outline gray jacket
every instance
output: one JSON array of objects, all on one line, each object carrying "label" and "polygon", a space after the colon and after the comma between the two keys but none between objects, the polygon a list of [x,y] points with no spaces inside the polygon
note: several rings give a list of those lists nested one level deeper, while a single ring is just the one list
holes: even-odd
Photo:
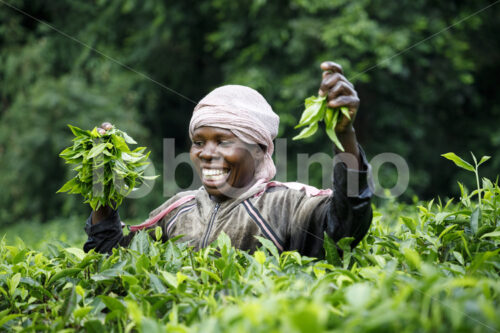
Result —
[{"label": "gray jacket", "polygon": [[[334,170],[333,195],[310,196],[304,191],[281,186],[267,188],[263,185],[254,188],[235,199],[230,199],[220,203],[213,202],[204,188],[179,193],[151,212],[150,217],[155,216],[172,203],[186,196],[194,197],[170,212],[155,224],[147,228],[162,227],[164,241],[182,234],[181,242],[188,242],[197,249],[205,247],[216,239],[222,230],[230,237],[233,245],[240,249],[253,251],[260,245],[256,235],[271,240],[280,251],[296,250],[306,256],[323,257],[323,235],[325,231],[335,242],[344,237],[354,237],[353,248],[362,239],[368,230],[372,219],[372,212],[370,202],[372,193],[368,185],[369,166],[362,151],[363,167],[362,171],[347,169],[343,163],[337,164]],[[93,248],[99,252],[110,252],[113,247],[128,245],[136,232],[131,232],[125,237],[122,232],[122,226],[118,213],[114,212],[112,216],[92,226],[90,216],[85,229],[89,237],[83,248],[86,252]],[[352,197],[346,195],[347,178],[350,172],[359,178],[359,195]]]}]

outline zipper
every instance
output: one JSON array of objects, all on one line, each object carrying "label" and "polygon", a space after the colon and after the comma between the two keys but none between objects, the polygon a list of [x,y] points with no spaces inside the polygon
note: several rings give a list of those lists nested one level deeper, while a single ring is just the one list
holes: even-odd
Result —
[{"label": "zipper", "polygon": [[215,206],[208,224],[205,235],[204,236],[202,239],[201,248],[203,248],[207,246],[208,240],[215,218],[216,215],[220,206],[220,203],[217,203]]}]

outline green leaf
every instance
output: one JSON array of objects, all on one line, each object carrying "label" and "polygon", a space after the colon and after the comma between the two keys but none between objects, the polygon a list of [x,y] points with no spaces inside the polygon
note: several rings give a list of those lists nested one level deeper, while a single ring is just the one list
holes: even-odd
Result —
[{"label": "green leaf", "polygon": [[149,273],[149,279],[151,282],[151,288],[159,294],[166,294],[168,291],[167,287],[166,289],[165,287],[161,281],[156,275]]},{"label": "green leaf", "polygon": [[450,152],[448,153],[440,155],[452,161],[458,166],[466,170],[474,172],[475,170],[473,166],[467,162],[462,159],[452,152]]},{"label": "green leaf", "polygon": [[334,110],[332,120],[330,125],[326,127],[326,132],[330,139],[337,147],[341,152],[345,151],[344,147],[343,146],[340,142],[335,132],[335,128],[337,123],[339,112],[338,110]]},{"label": "green leaf", "polygon": [[479,207],[478,207],[472,212],[471,217],[471,228],[474,233],[475,234],[476,234],[479,228],[479,224],[481,217],[481,211]]},{"label": "green leaf", "polygon": [[92,131],[91,130],[90,134],[92,138],[97,138],[101,137],[101,136],[98,131],[97,128],[98,127],[94,127]]},{"label": "green leaf", "polygon": [[312,124],[322,118],[325,110],[324,100],[320,101],[315,101],[309,104],[309,105],[304,111],[299,121],[298,125],[295,126],[296,129],[305,126]]},{"label": "green leaf", "polygon": [[325,121],[326,128],[330,128],[332,127],[332,123],[334,110],[330,108],[327,108],[325,112],[324,123]]},{"label": "green leaf", "polygon": [[162,237],[162,228],[159,226],[158,225],[155,229],[155,237],[157,241],[160,241]]},{"label": "green leaf", "polygon": [[91,132],[87,130],[84,130],[72,125],[68,124],[67,126],[68,126],[74,135],[78,137],[78,136],[82,136],[89,137],[91,136]]},{"label": "green leaf", "polygon": [[100,333],[105,332],[107,331],[105,327],[100,320],[96,319],[91,319],[93,320],[89,320],[85,321],[84,328],[85,326],[85,331],[89,333]]},{"label": "green leaf", "polygon": [[484,234],[480,237],[481,239],[484,238],[500,238],[500,230],[496,230],[498,231],[495,231]]},{"label": "green leaf", "polygon": [[121,137],[113,134],[111,137],[112,141],[116,148],[123,152],[130,152],[130,150],[124,139]]},{"label": "green leaf", "polygon": [[78,180],[77,178],[72,178],[72,179],[65,183],[56,193],[66,192],[72,190],[75,186],[79,185]]},{"label": "green leaf", "polygon": [[457,224],[453,224],[451,225],[450,225],[443,230],[438,237],[438,239],[440,239],[446,234],[450,231],[458,227],[458,225]]},{"label": "green leaf", "polygon": [[[206,274],[218,283],[221,284],[222,282],[221,278],[218,275],[211,271],[205,268],[201,267],[197,269],[200,272],[202,272]],[[176,279],[176,285],[177,283],[177,277]]]},{"label": "green leaf", "polygon": [[125,305],[119,300],[115,298],[109,296],[101,295],[102,296],[98,296],[104,303],[108,309],[122,313],[125,313],[126,309]]},{"label": "green leaf", "polygon": [[478,165],[478,166],[485,162],[491,158],[490,156],[483,156],[480,161]]},{"label": "green leaf", "polygon": [[134,236],[130,245],[130,249],[142,254],[147,253],[147,252],[149,248],[149,236],[146,232],[142,231],[140,231]]},{"label": "green leaf", "polygon": [[168,290],[163,284],[159,278],[155,275],[151,273],[148,274],[150,279],[152,289],[157,293],[160,294],[165,294],[169,291]]},{"label": "green leaf", "polygon": [[84,251],[83,250],[79,248],[72,247],[70,248],[66,248],[63,250],[74,255],[80,260],[83,260],[86,255]]},{"label": "green leaf", "polygon": [[74,147],[70,146],[63,150],[59,155],[61,157],[67,159],[72,158],[77,153],[74,149]]},{"label": "green leaf", "polygon": [[19,317],[23,316],[23,314],[10,314],[2,318],[0,318],[0,327],[1,327],[5,324],[11,320],[12,320]]},{"label": "green leaf", "polygon": [[77,300],[77,295],[75,291],[75,287],[74,284],[69,292],[69,296],[67,294],[62,305],[62,308],[64,312],[63,315],[63,323],[66,323],[76,306]]},{"label": "green leaf", "polygon": [[304,139],[314,135],[318,128],[318,123],[316,122],[303,129],[297,136],[293,137],[293,141],[294,140]]},{"label": "green leaf", "polygon": [[80,307],[74,310],[73,312],[73,316],[78,319],[81,319],[88,315],[93,308],[94,307],[88,306],[83,306],[85,307]]},{"label": "green leaf", "polygon": [[345,252],[350,251],[351,251],[351,244],[354,240],[354,237],[344,237],[338,241],[337,244],[339,248]]},{"label": "green leaf", "polygon": [[279,254],[278,250],[274,244],[273,242],[268,239],[259,236],[255,236],[264,247],[279,261]]},{"label": "green leaf", "polygon": [[64,277],[76,275],[82,270],[79,268],[68,268],[60,271],[54,275],[49,279],[48,284],[49,285],[53,284],[54,282]]},{"label": "green leaf", "polygon": [[176,276],[169,272],[165,271],[160,271],[160,272],[167,283],[174,288],[177,288],[178,286],[178,281]]},{"label": "green leaf", "polygon": [[369,302],[371,298],[371,294],[372,288],[368,283],[357,283],[347,287],[345,294],[346,299],[349,305],[356,309],[361,309],[365,307]]},{"label": "green leaf", "polygon": [[464,265],[464,259],[462,255],[458,252],[456,251],[452,251],[452,252],[454,256],[461,265]]},{"label": "green leaf", "polygon": [[412,233],[415,233],[417,224],[417,222],[412,218],[404,216],[401,216],[401,221],[410,229]]},{"label": "green leaf", "polygon": [[417,251],[411,248],[404,248],[403,251],[404,256],[411,267],[419,269],[422,265],[422,261],[420,256]]},{"label": "green leaf", "polygon": [[137,142],[131,137],[126,133],[122,131],[121,130],[121,135],[122,135],[126,143],[131,144],[137,144]]},{"label": "green leaf", "polygon": [[9,289],[9,294],[12,296],[14,293],[16,289],[19,284],[21,278],[21,274],[20,273],[16,273],[15,275],[11,277],[8,281]]},{"label": "green leaf", "polygon": [[253,255],[254,255],[255,260],[261,265],[263,265],[264,264],[266,260],[266,256],[264,252],[260,251],[255,251]]},{"label": "green leaf", "polygon": [[103,150],[106,149],[106,143],[100,143],[92,148],[89,152],[85,159],[88,160],[102,154]]},{"label": "green leaf", "polygon": [[222,250],[231,248],[231,240],[229,236],[223,231],[221,231],[216,241],[217,247]]},{"label": "green leaf", "polygon": [[324,238],[323,245],[325,252],[325,258],[329,264],[336,266],[341,266],[342,262],[336,246],[332,239],[328,236],[326,232],[324,232]]},{"label": "green leaf", "polygon": [[340,107],[340,110],[343,115],[348,119],[351,120],[351,117],[350,116],[348,107]]}]

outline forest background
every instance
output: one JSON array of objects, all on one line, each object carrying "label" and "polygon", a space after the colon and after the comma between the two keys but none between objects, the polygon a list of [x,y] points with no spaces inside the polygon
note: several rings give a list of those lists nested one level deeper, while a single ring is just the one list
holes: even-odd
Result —
[{"label": "forest background", "polygon": [[[317,93],[321,72],[318,65],[325,60],[334,60],[343,66],[346,77],[354,83],[361,99],[361,106],[355,125],[358,137],[369,158],[384,152],[396,153],[405,158],[410,168],[410,186],[399,200],[412,201],[459,194],[457,179],[463,179],[469,188],[474,188],[474,179],[453,168],[439,155],[452,151],[469,160],[470,150],[478,156],[491,155],[493,159],[481,167],[481,175],[494,180],[500,169],[500,158],[495,154],[500,146],[500,96],[496,85],[500,76],[500,1],[370,1],[326,0],[253,1],[205,0],[201,1],[117,0],[76,1],[0,0],[0,227],[6,227],[23,220],[37,222],[87,215],[89,210],[80,197],[54,193],[73,175],[58,154],[70,144],[72,136],[67,124],[89,129],[106,120],[126,131],[150,151],[157,173],[162,174],[163,138],[176,138],[176,154],[189,150],[188,124],[194,104],[212,89],[223,84],[247,85],[261,92],[281,117],[279,137],[290,138],[298,133],[293,128],[302,113],[304,98]],[[296,180],[296,154],[323,152],[331,154],[332,146],[324,133],[302,142],[288,142],[288,181]],[[122,217],[144,219],[148,212],[163,202],[163,182],[161,178],[147,197],[126,201],[121,210]],[[180,186],[191,183],[192,175],[188,167],[182,166],[177,169],[177,180]],[[394,169],[387,165],[381,171],[381,177],[388,188],[395,180]],[[311,184],[320,187],[321,169],[316,165],[310,168]]]}]

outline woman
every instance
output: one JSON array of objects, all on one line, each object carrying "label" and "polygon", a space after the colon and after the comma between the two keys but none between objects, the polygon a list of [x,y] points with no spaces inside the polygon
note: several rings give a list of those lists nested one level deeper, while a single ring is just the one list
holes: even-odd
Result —
[{"label": "woman", "polygon": [[[84,246],[85,252],[93,248],[99,252],[110,252],[114,246],[127,246],[137,230],[162,227],[164,240],[183,234],[181,240],[197,248],[207,247],[223,231],[230,237],[233,245],[238,248],[253,251],[260,244],[256,236],[265,237],[272,241],[280,251],[295,250],[306,256],[322,257],[323,236],[325,232],[336,241],[344,237],[355,237],[352,246],[357,244],[367,232],[372,218],[370,202],[372,193],[367,185],[368,165],[363,153],[359,148],[352,123],[355,118],[359,104],[359,100],[352,84],[343,76],[341,67],[333,62],[325,62],[320,65],[324,72],[319,93],[322,97],[327,95],[328,105],[333,108],[347,106],[352,120],[343,117],[335,130],[346,151],[358,160],[359,170],[348,169],[343,162],[335,165],[333,190],[318,190],[304,184],[271,182],[276,170],[271,157],[274,148],[273,141],[278,132],[279,118],[260,94],[251,88],[240,86],[226,86],[217,88],[200,101],[194,110],[189,129],[189,134],[192,141],[190,156],[203,185],[199,190],[178,193],[150,214],[150,219],[141,225],[131,227],[129,235],[123,236],[121,223],[117,212],[106,206],[91,214],[85,228],[89,238]],[[355,196],[346,196],[348,172],[358,177],[359,194]]]}]

